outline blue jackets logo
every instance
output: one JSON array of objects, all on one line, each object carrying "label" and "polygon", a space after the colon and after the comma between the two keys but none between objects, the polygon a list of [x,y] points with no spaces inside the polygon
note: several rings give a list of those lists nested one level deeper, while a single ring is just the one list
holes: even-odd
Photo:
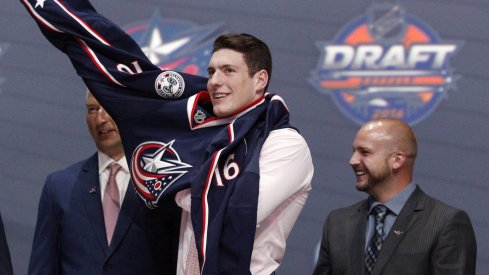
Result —
[{"label": "blue jackets logo", "polygon": [[125,27],[124,30],[137,42],[151,62],[157,66],[165,70],[172,70],[196,75],[207,76],[207,66],[212,50],[212,45],[214,40],[220,33],[221,24],[217,23],[206,25],[198,25],[187,21],[172,19],[163,19],[156,11],[149,20],[139,21]]},{"label": "blue jackets logo", "polygon": [[155,208],[162,194],[176,181],[185,174],[192,166],[186,163],[182,162],[177,151],[173,147],[174,140],[166,144],[159,142],[145,142],[141,144],[134,150],[131,162],[131,171],[133,182],[140,196],[150,208]]},{"label": "blue jackets logo", "polygon": [[456,54],[460,47],[459,43],[451,43],[441,40],[433,30],[420,20],[409,14],[399,5],[385,4],[374,4],[368,9],[367,13],[350,22],[329,42],[319,42],[318,45],[322,53],[318,66],[312,73],[310,81],[320,93],[329,94],[337,106],[347,117],[360,124],[375,118],[386,117],[399,118],[413,125],[427,117],[447,96],[447,91],[454,87],[456,77],[448,62]]}]

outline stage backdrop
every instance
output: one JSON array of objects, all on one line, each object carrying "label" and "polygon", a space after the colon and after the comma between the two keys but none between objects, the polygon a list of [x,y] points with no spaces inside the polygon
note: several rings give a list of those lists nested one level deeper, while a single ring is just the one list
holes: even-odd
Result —
[{"label": "stage backdrop", "polygon": [[[485,0],[456,1],[440,0],[374,2],[357,0],[311,1],[276,0],[218,1],[97,0],[92,2],[98,11],[122,26],[141,43],[154,63],[200,74],[208,59],[208,42],[221,32],[248,32],[261,38],[269,44],[274,58],[274,68],[270,91],[281,94],[289,106],[293,124],[299,128],[309,144],[315,164],[313,187],[308,202],[289,239],[286,256],[278,274],[311,274],[325,216],[333,209],[351,204],[366,196],[354,190],[354,175],[348,164],[353,137],[361,122],[377,116],[398,116],[412,124],[418,136],[420,152],[415,171],[415,181],[427,192],[444,201],[467,211],[473,222],[478,243],[477,274],[486,274],[489,269],[489,185],[489,2]],[[84,100],[85,88],[66,57],[49,45],[25,10],[18,1],[1,0],[0,17],[0,205],[16,274],[26,274],[40,193],[47,174],[91,155],[95,150],[86,128]]]}]

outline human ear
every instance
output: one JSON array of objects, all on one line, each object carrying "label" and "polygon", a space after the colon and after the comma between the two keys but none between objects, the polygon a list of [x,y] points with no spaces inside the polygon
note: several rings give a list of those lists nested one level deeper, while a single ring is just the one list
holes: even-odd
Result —
[{"label": "human ear", "polygon": [[404,164],[406,160],[406,156],[404,153],[400,152],[394,152],[391,158],[392,162],[392,165],[393,169],[397,169],[401,168]]},{"label": "human ear", "polygon": [[265,70],[263,69],[261,70],[255,74],[256,78],[255,82],[256,84],[256,90],[258,91],[262,91],[264,90],[268,83],[268,78],[269,80],[268,72]]}]

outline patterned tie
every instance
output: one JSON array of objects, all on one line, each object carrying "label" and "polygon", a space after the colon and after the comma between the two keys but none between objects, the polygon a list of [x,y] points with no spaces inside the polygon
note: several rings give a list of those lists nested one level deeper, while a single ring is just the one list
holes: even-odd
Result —
[{"label": "patterned tie", "polygon": [[372,209],[371,214],[375,216],[375,231],[373,236],[368,244],[365,256],[366,274],[369,275],[373,269],[378,255],[382,245],[383,240],[382,238],[384,231],[384,219],[387,213],[387,207],[381,204],[379,204]]},{"label": "patterned tie", "polygon": [[117,184],[116,179],[116,175],[122,167],[116,163],[108,167],[110,170],[110,174],[105,190],[103,200],[103,208],[105,225],[107,240],[109,245],[110,245],[113,234],[116,224],[120,208],[119,190]]},{"label": "patterned tie", "polygon": [[185,275],[198,275],[200,274],[200,270],[198,257],[198,253],[195,240],[194,234],[192,232],[192,236],[190,241],[188,254],[187,257],[185,271]]}]

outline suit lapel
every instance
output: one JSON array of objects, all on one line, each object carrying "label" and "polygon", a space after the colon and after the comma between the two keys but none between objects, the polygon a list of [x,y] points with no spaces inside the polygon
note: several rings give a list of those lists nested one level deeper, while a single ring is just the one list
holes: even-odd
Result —
[{"label": "suit lapel", "polygon": [[99,177],[98,172],[98,163],[97,154],[88,159],[84,165],[78,179],[78,185],[82,187],[81,193],[83,197],[85,209],[93,231],[102,250],[107,254],[107,242],[101,201]]},{"label": "suit lapel", "polygon": [[357,221],[357,223],[354,230],[351,248],[350,255],[352,255],[351,260],[351,265],[353,269],[353,274],[358,275],[363,274],[365,266],[364,262],[365,252],[364,246],[365,242],[365,232],[367,223],[368,201],[366,200],[360,204],[356,211],[352,220]]},{"label": "suit lapel", "polygon": [[125,195],[124,199],[118,218],[116,226],[114,233],[109,250],[108,256],[110,256],[117,248],[127,232],[134,219],[136,214],[141,206],[142,206],[142,202],[137,196],[131,182],[130,181]]},{"label": "suit lapel", "polygon": [[412,226],[418,219],[421,215],[422,211],[424,208],[424,193],[417,186],[416,189],[407,201],[396,220],[383,244],[381,249],[373,271],[372,270],[372,275],[381,274],[381,272],[389,260],[404,237]]}]

